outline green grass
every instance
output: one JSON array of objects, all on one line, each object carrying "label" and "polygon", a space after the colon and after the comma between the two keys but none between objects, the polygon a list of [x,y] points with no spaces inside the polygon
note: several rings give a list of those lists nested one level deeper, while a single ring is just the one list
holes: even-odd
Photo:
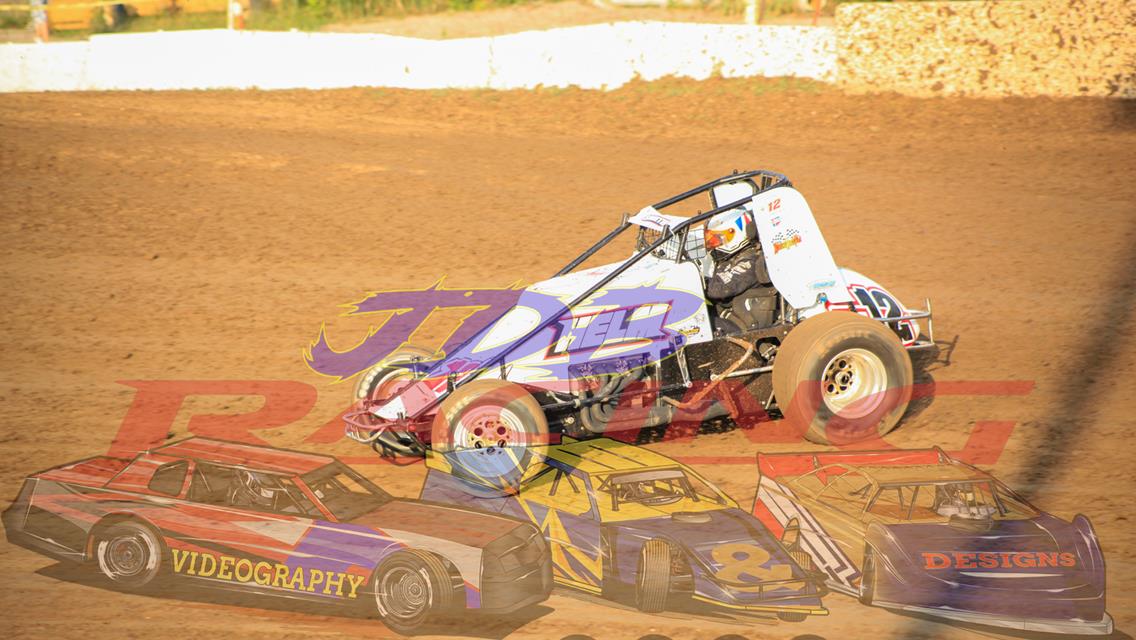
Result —
[{"label": "green grass", "polygon": [[[246,29],[281,31],[295,29],[306,31],[315,31],[328,24],[349,22],[383,16],[401,16],[436,13],[447,11],[474,11],[526,3],[534,0],[283,0],[276,6],[257,6],[254,0],[254,9],[246,14]],[[66,40],[85,37],[91,33],[168,31],[221,28],[227,26],[226,12],[160,14],[152,16],[136,16],[113,28],[105,24],[100,10],[92,10],[89,29],[53,31],[53,37]],[[13,29],[26,25],[26,14],[21,22],[16,15],[11,21]]]}]

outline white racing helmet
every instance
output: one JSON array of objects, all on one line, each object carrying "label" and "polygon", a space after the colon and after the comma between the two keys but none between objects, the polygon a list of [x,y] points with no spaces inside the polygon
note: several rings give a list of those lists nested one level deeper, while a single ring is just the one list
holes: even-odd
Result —
[{"label": "white racing helmet", "polygon": [[704,230],[705,245],[707,250],[714,250],[724,255],[732,255],[757,238],[756,227],[752,216],[745,208],[737,208],[718,214],[709,220]]}]

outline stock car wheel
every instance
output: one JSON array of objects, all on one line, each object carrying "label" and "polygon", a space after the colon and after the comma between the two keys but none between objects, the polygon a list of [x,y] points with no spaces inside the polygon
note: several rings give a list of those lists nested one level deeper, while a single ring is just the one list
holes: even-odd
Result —
[{"label": "stock car wheel", "polygon": [[405,368],[395,365],[413,363],[415,359],[428,360],[435,355],[431,350],[411,345],[405,345],[398,349],[378,364],[369,369],[359,380],[355,388],[355,401],[369,399],[376,401],[380,401],[390,397],[397,391],[402,384],[414,379],[414,375]]},{"label": "stock car wheel", "polygon": [[454,474],[481,487],[508,492],[514,490],[525,472],[537,458],[533,447],[547,445],[549,441],[549,427],[543,411],[536,399],[522,386],[502,380],[486,379],[473,381],[456,389],[441,405],[432,427],[431,446],[435,453],[443,456],[450,465]]},{"label": "stock car wheel", "polygon": [[881,436],[892,430],[904,413],[911,398],[913,374],[910,358],[899,339],[885,324],[848,311],[829,311],[807,319],[791,331],[779,349],[773,371],[774,394],[784,417],[800,429],[808,440],[822,444],[843,444]]},{"label": "stock car wheel", "polygon": [[861,582],[860,587],[859,600],[862,604],[869,605],[873,604],[876,581],[876,563],[872,549],[868,547],[866,547],[861,569]]},{"label": "stock car wheel", "polygon": [[401,634],[408,635],[420,628],[438,614],[445,612],[454,606],[454,590],[449,574],[441,560],[430,552],[414,549],[407,549],[392,554],[376,568],[372,583],[376,609],[382,621],[391,629]]},{"label": "stock car wheel", "polygon": [[671,589],[671,572],[672,562],[670,545],[662,540],[649,540],[642,547],[636,581],[636,605],[642,611],[651,613],[664,611]]},{"label": "stock car wheel", "polygon": [[161,542],[149,528],[136,522],[124,522],[109,527],[97,537],[94,543],[94,552],[97,565],[103,576],[117,586],[127,589],[139,589],[155,581],[163,570],[163,547]]}]

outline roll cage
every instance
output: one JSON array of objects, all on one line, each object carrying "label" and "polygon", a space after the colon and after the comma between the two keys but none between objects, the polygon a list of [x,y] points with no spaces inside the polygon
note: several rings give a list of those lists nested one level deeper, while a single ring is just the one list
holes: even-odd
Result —
[{"label": "roll cage", "polygon": [[[793,185],[785,175],[767,170],[754,170],[734,173],[708,182],[651,205],[655,211],[662,210],[701,194],[709,192],[716,186],[743,181],[749,182],[757,189],[743,197],[698,213],[671,226],[667,225],[652,239],[641,232],[635,254],[564,305],[562,311],[547,318],[522,336],[512,341],[510,346],[476,368],[461,375],[452,372],[448,377],[446,390],[438,395],[412,416],[402,416],[395,424],[403,426],[416,422],[419,417],[428,415],[456,389],[472,381],[491,368],[500,367],[504,379],[506,358],[523,344],[559,320],[563,313],[571,310],[621,275],[641,260],[671,242],[684,250],[676,253],[676,258],[693,258],[687,254],[687,235],[690,228],[719,214],[744,205],[752,200],[756,194],[775,188]],[[558,278],[570,273],[632,226],[630,214],[624,213],[618,226],[554,274]],[[366,444],[374,444],[392,424],[363,425],[352,419],[349,413],[345,418],[347,423],[346,434],[351,439]],[[457,351],[483,338],[504,313],[452,350]],[[401,396],[409,386],[397,391],[387,402]]]},{"label": "roll cage", "polygon": [[[937,487],[968,486],[978,484],[988,485],[992,499],[999,515],[1006,516],[1013,510],[1004,503],[1006,498],[1019,504],[1022,509],[1038,513],[1037,508],[996,478],[987,474],[978,475],[972,478],[962,479],[926,479],[912,478],[908,480],[881,482],[856,467],[841,463],[834,463],[817,468],[791,481],[798,487],[806,490],[802,481],[807,478],[818,478],[822,474],[831,474],[831,479],[822,482],[822,488],[814,492],[814,498],[824,503],[825,493],[837,486],[837,481],[847,480],[851,481],[850,476],[858,477],[863,486],[853,492],[863,503],[859,510],[861,515],[869,512],[885,490],[892,489],[913,489],[906,504],[900,491],[900,508],[905,509],[906,519],[910,518],[920,487]],[[834,469],[841,472],[832,473]]]}]

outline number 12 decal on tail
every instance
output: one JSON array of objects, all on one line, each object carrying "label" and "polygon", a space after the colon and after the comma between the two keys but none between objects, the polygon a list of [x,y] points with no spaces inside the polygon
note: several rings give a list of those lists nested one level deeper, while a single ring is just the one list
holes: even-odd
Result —
[{"label": "number 12 decal on tail", "polygon": [[[905,309],[890,293],[877,286],[869,286],[857,284],[849,284],[847,288],[854,300],[853,308],[858,313],[875,318],[897,318],[906,315]],[[914,320],[904,320],[896,323],[888,323],[897,333],[904,345],[909,345],[914,343],[918,335]]]}]

